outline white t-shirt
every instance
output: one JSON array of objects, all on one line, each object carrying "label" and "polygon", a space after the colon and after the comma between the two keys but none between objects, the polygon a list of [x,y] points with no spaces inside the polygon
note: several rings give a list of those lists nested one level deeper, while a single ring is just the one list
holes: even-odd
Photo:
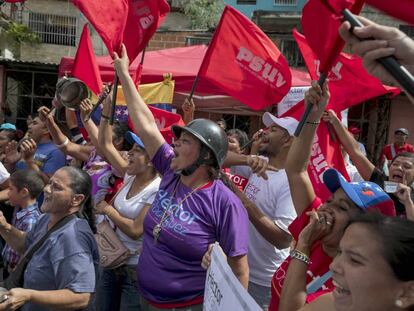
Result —
[{"label": "white t-shirt", "polygon": [[[268,181],[254,174],[249,167],[244,167],[244,169],[238,168],[237,173],[245,177],[249,177],[249,181],[244,191],[248,198],[267,216],[274,221],[277,226],[288,233],[288,227],[297,216],[293,205],[286,173],[285,170],[273,171],[267,171]],[[249,240],[248,259],[250,272],[249,279],[252,283],[267,287],[271,287],[271,280],[274,273],[289,254],[289,248],[281,250],[276,248],[270,243],[258,232],[250,222],[249,227]]]},{"label": "white t-shirt", "polygon": [[9,172],[7,170],[4,166],[2,162],[0,162],[0,184],[4,183],[10,176]]},{"label": "white t-shirt", "polygon": [[[131,219],[135,219],[146,204],[152,204],[159,188],[161,178],[157,177],[139,193],[128,199],[125,199],[130,189],[135,178],[135,176],[131,176],[126,174],[124,178],[124,185],[117,195],[113,204],[114,208],[119,212],[121,216]],[[130,251],[135,252],[140,251],[142,244],[142,236],[137,240],[132,239],[118,228],[115,231],[123,243]],[[128,265],[137,265],[139,256],[138,254],[130,257],[127,262]],[[111,225],[114,226],[114,225],[111,221]]]}]

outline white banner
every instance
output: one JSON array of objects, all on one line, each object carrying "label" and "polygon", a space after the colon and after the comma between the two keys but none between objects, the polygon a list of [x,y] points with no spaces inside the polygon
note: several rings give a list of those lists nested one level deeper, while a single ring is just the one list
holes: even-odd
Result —
[{"label": "white banner", "polygon": [[300,101],[304,99],[305,93],[310,87],[308,86],[304,86],[306,87],[292,87],[289,91],[287,95],[277,104],[277,115],[280,116],[290,109]]},{"label": "white banner", "polygon": [[243,287],[235,276],[218,246],[214,246],[211,256],[211,264],[207,272],[205,287],[203,311],[221,311],[236,310],[261,311],[261,309],[254,300]]}]

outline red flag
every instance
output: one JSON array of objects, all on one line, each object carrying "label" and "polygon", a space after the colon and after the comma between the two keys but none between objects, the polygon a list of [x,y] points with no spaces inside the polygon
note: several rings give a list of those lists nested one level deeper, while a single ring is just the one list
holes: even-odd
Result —
[{"label": "red flag", "polygon": [[[341,53],[333,66],[329,76],[329,88],[331,95],[331,99],[326,109],[333,109],[339,115],[342,110],[367,100],[390,92],[394,94],[399,94],[399,89],[385,86],[377,79],[367,73],[363,66],[360,58]],[[322,178],[324,171],[330,167],[334,167],[336,169],[349,180],[344,163],[340,145],[338,140],[333,141],[330,137],[326,122],[322,122],[318,127],[314,143],[312,149],[308,170],[309,175],[314,188],[317,195],[323,199],[327,199],[331,194],[324,185]],[[307,44],[306,39],[295,30],[293,34],[299,46],[312,79],[316,81],[320,74],[319,69],[319,61],[316,56]],[[299,120],[303,113],[304,109],[304,101],[301,101],[281,116],[290,116]]]},{"label": "red flag", "polygon": [[127,22],[126,23],[123,39],[131,63],[146,46],[149,41],[170,10],[168,3],[164,0],[128,0],[129,5]]},{"label": "red flag", "polygon": [[344,47],[344,42],[338,34],[338,29],[342,22],[342,15],[341,11],[346,8],[350,10],[352,13],[357,14],[361,11],[364,1],[362,0],[309,0],[303,9],[301,22],[304,33],[308,41],[309,45],[319,58],[321,63],[320,67],[320,71],[326,74],[328,73],[332,65]]},{"label": "red flag", "polygon": [[395,1],[387,0],[366,0],[366,3],[377,8],[378,9],[396,18],[407,22],[414,25],[414,0],[393,0]]},{"label": "red flag", "polygon": [[[332,109],[339,113],[341,111],[351,106],[358,104],[375,97],[390,93],[394,96],[399,94],[400,90],[395,87],[389,87],[382,84],[380,80],[374,77],[367,72],[364,67],[361,58],[343,53],[342,52],[333,64],[332,68],[328,76],[329,80],[329,88],[331,95],[331,100],[326,109]],[[308,45],[305,37],[295,30],[293,32],[294,37],[297,42],[303,56],[310,75],[313,80],[317,80],[321,71],[320,66],[320,62],[315,54]]]},{"label": "red flag", "polygon": [[73,76],[83,81],[95,94],[99,94],[103,85],[100,74],[98,64],[97,64],[93,49],[89,31],[88,24],[85,24],[83,29],[78,48],[75,58],[72,73]]},{"label": "red flag", "polygon": [[[328,199],[331,194],[324,184],[322,178],[325,171],[331,167],[336,169],[349,181],[349,177],[346,170],[341,148],[337,139],[334,142],[330,137],[326,122],[321,122],[317,130],[312,148],[308,169],[308,173],[316,195],[324,201]],[[300,120],[304,110],[304,102],[303,100],[279,117],[292,117]]]},{"label": "red flag", "polygon": [[100,36],[105,44],[110,54],[114,52],[120,52],[126,21],[126,17],[128,14],[128,0],[72,0],[72,2],[85,16],[93,26]]},{"label": "red flag", "polygon": [[[147,106],[151,111],[154,117],[157,124],[158,128],[163,136],[167,143],[172,144],[174,136],[171,130],[171,126],[176,125],[183,126],[185,125],[181,117],[181,115],[166,111],[166,110],[156,108],[149,105]],[[128,125],[132,130],[134,132],[139,136],[139,133],[136,132],[134,125],[128,116]]]},{"label": "red flag", "polygon": [[224,90],[230,95],[255,110],[260,110],[268,106],[279,102],[287,93],[291,86],[291,73],[286,60],[272,41],[250,20],[230,6],[226,6],[199,71],[199,77],[204,78]]}]

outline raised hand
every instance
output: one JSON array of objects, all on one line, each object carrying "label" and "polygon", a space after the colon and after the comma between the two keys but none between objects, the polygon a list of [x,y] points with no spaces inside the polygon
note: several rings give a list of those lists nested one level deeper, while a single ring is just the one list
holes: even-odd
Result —
[{"label": "raised hand", "polygon": [[19,151],[18,150],[18,142],[14,141],[11,141],[6,145],[5,150],[5,160],[4,158],[5,163],[9,164],[13,164],[17,162],[21,159],[21,155]]},{"label": "raised hand", "polygon": [[52,112],[48,107],[44,106],[43,106],[38,109],[38,115],[40,119],[43,123],[45,123],[49,122],[54,121],[54,117]]},{"label": "raised hand", "polygon": [[36,142],[33,139],[29,138],[31,139],[26,139],[22,141],[20,145],[20,149],[22,156],[25,161],[28,161],[33,160],[35,152],[36,152],[37,146]]},{"label": "raised hand", "polygon": [[195,109],[195,105],[193,99],[189,100],[187,97],[181,107],[183,111],[183,113],[188,114],[193,114]]},{"label": "raised hand", "polygon": [[306,105],[314,105],[308,119],[311,121],[319,121],[325,109],[325,108],[329,101],[330,95],[328,89],[327,81],[326,80],[322,88],[320,86],[317,81],[312,81],[311,87],[305,94],[304,100]]},{"label": "raised hand", "polygon": [[80,115],[82,120],[84,120],[89,116],[93,109],[93,106],[90,100],[88,99],[84,99],[80,104]]},{"label": "raised hand", "polygon": [[118,76],[119,76],[122,74],[129,74],[128,67],[129,69],[129,60],[126,49],[124,44],[122,44],[121,56],[120,56],[115,52],[113,53],[114,67]]},{"label": "raised hand", "polygon": [[397,28],[379,25],[361,16],[357,17],[365,27],[354,27],[353,34],[349,32],[351,26],[348,22],[344,22],[339,29],[340,34],[347,44],[352,52],[362,57],[364,65],[368,72],[385,82],[395,82],[392,76],[385,70],[381,64],[376,61],[379,58],[394,55],[401,64],[406,66],[407,69],[414,73],[414,41]]}]

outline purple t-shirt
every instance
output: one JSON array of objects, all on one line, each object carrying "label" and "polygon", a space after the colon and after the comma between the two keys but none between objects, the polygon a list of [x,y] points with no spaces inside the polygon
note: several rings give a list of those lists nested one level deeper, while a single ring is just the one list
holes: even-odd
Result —
[{"label": "purple t-shirt", "polygon": [[[247,212],[238,198],[219,180],[215,180],[211,186],[197,190],[193,193],[177,208],[177,204],[193,190],[180,183],[180,175],[174,173],[170,168],[171,161],[174,156],[173,150],[167,143],[160,147],[152,161],[155,167],[163,177],[156,197],[144,220],[143,248],[140,257],[137,269],[138,281],[141,293],[145,299],[158,303],[169,303],[189,301],[199,296],[203,295],[206,272],[201,266],[201,261],[210,244],[218,241],[227,256],[232,257],[247,254],[248,246],[248,219]],[[174,210],[172,217],[168,217],[162,226],[162,230],[157,243],[155,245],[152,233],[154,226],[159,223],[163,214],[166,209]],[[171,196],[177,186],[175,195],[171,203]]]}]

